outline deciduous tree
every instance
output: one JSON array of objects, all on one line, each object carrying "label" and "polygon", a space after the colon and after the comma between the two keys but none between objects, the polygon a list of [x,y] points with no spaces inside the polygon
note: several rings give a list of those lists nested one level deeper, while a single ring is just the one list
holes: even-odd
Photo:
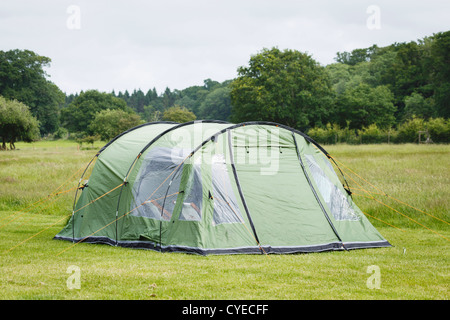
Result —
[{"label": "deciduous tree", "polygon": [[141,120],[137,114],[133,113],[128,113],[120,109],[112,109],[114,110],[106,109],[108,110],[103,110],[97,113],[94,119],[90,124],[89,128],[95,135],[99,135],[101,139],[106,141],[110,140],[121,133],[127,130],[140,124]]},{"label": "deciduous tree", "polygon": [[113,96],[112,94],[100,92],[96,90],[90,90],[85,92],[81,92],[79,96],[77,96],[67,108],[62,109],[61,114],[62,125],[67,128],[71,132],[85,132],[91,134],[90,128],[89,127],[98,112],[109,109],[111,110],[118,109],[128,112],[132,112],[124,100]]},{"label": "deciduous tree", "polygon": [[195,114],[184,107],[176,105],[175,106],[168,108],[163,114],[162,120],[169,121],[171,121],[181,123],[192,121],[196,119],[196,118]]},{"label": "deciduous tree", "polygon": [[350,128],[355,129],[361,129],[375,123],[378,127],[383,128],[389,127],[395,123],[395,116],[394,116],[396,109],[393,103],[393,95],[387,86],[378,86],[374,88],[364,83],[362,83],[355,87],[349,88],[342,94],[338,103],[338,114],[340,118],[341,125],[345,126],[348,123],[350,123]]},{"label": "deciduous tree", "polygon": [[32,51],[15,49],[8,51],[0,51],[0,94],[7,99],[15,99],[23,103],[29,107],[31,112],[39,121],[41,134],[45,134],[53,132],[59,127],[59,109],[63,105],[65,97],[64,93],[53,83],[47,79],[48,75],[43,69],[51,64],[51,59],[47,57],[38,55]]},{"label": "deciduous tree", "polygon": [[2,140],[1,150],[7,150],[7,143],[9,143],[11,150],[15,149],[15,141],[22,140],[26,142],[30,142],[39,139],[39,123],[35,117],[31,113],[28,106],[16,100],[8,100],[0,96],[0,136]]},{"label": "deciduous tree", "polygon": [[286,50],[282,51],[277,48],[263,50],[250,58],[249,65],[238,68],[238,76],[231,84],[232,121],[237,122],[255,120],[273,121],[303,130],[308,127],[326,122],[332,108],[331,87],[328,75],[324,68],[309,55],[295,50]]}]

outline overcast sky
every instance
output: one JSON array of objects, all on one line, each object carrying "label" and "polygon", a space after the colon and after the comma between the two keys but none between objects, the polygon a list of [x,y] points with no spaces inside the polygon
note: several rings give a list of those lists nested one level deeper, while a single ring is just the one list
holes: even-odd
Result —
[{"label": "overcast sky", "polygon": [[322,65],[333,63],[336,52],[349,51],[374,45],[385,46],[393,43],[414,41],[437,32],[450,30],[450,0],[404,1],[321,0],[317,1],[287,0],[140,0],[113,1],[43,0],[1,0],[0,5],[0,50],[28,49],[52,59],[51,67],[46,70],[51,79],[60,89],[68,94],[90,89],[96,89],[107,92],[140,89],[145,92],[154,86],[160,94],[166,87],[180,90],[193,85],[202,85],[204,79],[210,78],[217,81],[224,81],[236,77],[238,67],[248,63],[250,56],[266,48],[295,49],[309,54]]}]

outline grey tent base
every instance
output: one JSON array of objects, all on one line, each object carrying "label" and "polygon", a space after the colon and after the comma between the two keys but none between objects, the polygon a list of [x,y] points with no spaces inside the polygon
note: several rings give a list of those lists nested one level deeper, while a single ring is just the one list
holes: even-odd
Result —
[{"label": "grey tent base", "polygon": [[117,246],[127,248],[151,250],[161,252],[172,252],[196,254],[200,255],[243,254],[284,254],[309,253],[331,251],[339,251],[357,249],[364,249],[386,247],[393,246],[387,241],[359,242],[351,242],[347,243],[335,242],[323,244],[304,246],[282,246],[278,247],[270,246],[262,246],[261,248],[257,246],[247,247],[228,248],[218,249],[207,249],[194,247],[176,246],[160,246],[160,244],[149,241],[118,241],[105,237],[90,237],[79,239],[59,236],[55,236],[54,240],[64,240],[78,243],[82,242],[94,244],[105,244],[113,246]]}]

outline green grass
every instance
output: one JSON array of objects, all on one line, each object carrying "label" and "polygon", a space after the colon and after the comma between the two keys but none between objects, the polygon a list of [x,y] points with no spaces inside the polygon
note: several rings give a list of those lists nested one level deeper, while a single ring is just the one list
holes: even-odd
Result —
[{"label": "green grass", "polygon": [[[31,144],[17,143],[17,151],[0,152],[0,275],[1,299],[255,299],[428,299],[441,300],[449,298],[449,229],[447,224],[384,196],[375,195],[382,201],[428,228],[421,226],[372,199],[355,195],[354,199],[363,211],[383,221],[369,218],[382,234],[395,247],[351,251],[288,255],[254,255],[200,256],[127,249],[102,245],[80,244],[58,255],[72,244],[68,242],[51,240],[64,225],[66,216],[71,213],[73,193],[61,194],[52,205],[32,207],[24,213],[17,212],[44,197],[67,180],[73,173],[87,164],[103,144],[97,143],[94,149],[78,150],[75,143],[68,141],[44,141]],[[388,194],[443,220],[449,221],[450,197],[450,145],[368,145],[358,146],[338,145],[325,147],[335,158]],[[71,274],[66,272],[70,266],[79,266],[81,274],[81,289],[68,289],[67,280]],[[371,274],[366,269],[374,264],[380,268],[381,284],[379,289],[371,289],[366,285]],[[348,175],[350,186],[360,188],[351,178],[349,170],[342,167]],[[62,189],[67,189],[77,184],[79,174]],[[372,192],[381,192],[364,182],[363,188]],[[403,230],[388,226],[385,221]],[[368,195],[362,191],[355,191],[359,194]],[[363,181],[352,176],[358,183]]]}]

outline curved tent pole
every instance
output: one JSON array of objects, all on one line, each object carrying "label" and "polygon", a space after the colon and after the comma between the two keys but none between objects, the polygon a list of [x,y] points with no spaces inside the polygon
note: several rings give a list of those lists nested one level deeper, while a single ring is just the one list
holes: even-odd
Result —
[{"label": "curved tent pole", "polygon": [[[260,248],[262,253],[265,253],[259,241],[252,219],[243,194],[233,159],[234,159],[231,137],[231,130],[225,130],[228,134],[228,145],[230,154],[231,164],[233,171],[235,182],[237,186],[241,200],[247,215],[250,225],[252,229],[254,238]],[[161,212],[160,227],[160,250],[162,253],[162,218],[165,204],[168,192],[172,183],[175,178],[183,163],[189,158],[193,156],[200,148],[213,139],[212,137],[216,137],[218,135],[216,134],[209,138],[206,139],[187,156],[178,166],[169,183],[164,197],[163,204]]]},{"label": "curved tent pole", "polygon": [[[241,188],[234,163],[233,158],[232,146],[231,141],[231,130],[240,127],[250,125],[268,125],[282,128],[291,132],[293,136],[295,146],[300,163],[303,169],[304,169],[303,163],[300,156],[296,140],[294,134],[295,133],[300,135],[315,145],[328,157],[330,156],[327,151],[321,147],[318,143],[308,136],[302,132],[284,125],[278,124],[273,122],[259,121],[254,121],[250,122],[246,122],[238,124],[232,126],[219,131],[210,137],[204,140],[197,148],[192,151],[191,156],[210,141],[215,139],[218,135],[223,133],[228,132],[228,142],[230,153],[232,169],[241,199],[252,229],[256,242],[261,246],[257,236],[256,231]],[[337,238],[342,242],[340,237],[331,221],[322,204],[305,171],[304,171],[307,179],[312,190],[325,216]]]},{"label": "curved tent pole", "polygon": [[155,122],[150,122],[139,125],[129,129],[123,132],[116,136],[112,139],[105,145],[100,149],[98,153],[100,154],[105,149],[119,138],[128,133],[135,130],[149,125],[158,124],[178,124],[177,122],[165,121],[159,121]]},{"label": "curved tent pole", "polygon": [[[293,133],[295,132],[299,134],[309,141],[313,143],[326,155],[329,155],[319,144],[305,134],[299,131],[289,127],[271,122],[267,122],[260,121],[256,122],[246,122],[230,126],[217,132],[205,140],[190,153],[189,156],[184,159],[182,163],[188,158],[194,155],[194,153],[201,149],[204,145],[210,141],[215,139],[219,134],[228,133],[228,144],[230,152],[231,164],[233,172],[240,196],[250,224],[253,232],[254,237],[257,243],[260,247],[263,253],[264,253],[260,243],[249,211],[240,185],[233,159],[233,156],[231,140],[231,130],[242,126],[251,125],[271,125],[276,127],[280,127],[290,131]],[[336,230],[329,219],[329,218],[318,197],[317,200],[338,239],[342,242]],[[143,149],[147,148],[162,136],[168,132],[181,127],[181,125],[173,128],[169,129],[161,134],[157,137]],[[160,245],[162,251],[161,234],[161,221],[160,224]],[[175,174],[171,180],[168,188],[166,192],[166,195],[175,176]],[[188,125],[194,123],[192,122],[188,123],[184,123],[183,125]],[[311,187],[316,197],[315,190]],[[294,140],[296,148],[297,148],[296,140],[295,142]],[[179,164],[178,171],[181,166]],[[143,150],[141,153],[145,152]],[[164,201],[165,204],[165,198]]]},{"label": "curved tent pole", "polygon": [[160,252],[162,252],[162,222],[164,211],[164,209],[167,197],[168,192],[174,179],[177,175],[180,169],[180,168],[184,167],[181,165],[189,158],[194,154],[191,152],[177,167],[173,172],[172,170],[173,175],[169,183],[164,197],[163,204],[161,208],[161,212],[160,223],[159,222],[160,228],[159,238],[160,240]]},{"label": "curved tent pole", "polygon": [[198,120],[200,121],[195,120],[197,121],[192,121],[179,124],[178,125],[168,129],[163,132],[157,136],[146,145],[141,151],[141,153],[144,153],[146,149],[147,149],[155,142],[160,138],[166,134],[181,127],[194,124],[197,123],[212,123],[225,124],[229,124],[232,126],[234,125],[230,123],[225,121],[213,120]]},{"label": "curved tent pole", "polygon": [[292,132],[292,136],[299,162],[310,187],[323,213],[332,229],[336,236],[342,244],[342,240],[334,226],[327,213],[310,179],[303,162],[298,146],[295,136],[294,132]]},{"label": "curved tent pole", "polygon": [[[165,123],[166,124],[177,124],[176,122],[164,121],[160,121],[156,122],[151,122],[139,125],[129,129],[121,133],[112,139],[97,152],[97,153],[91,160],[86,167],[79,180],[75,194],[74,198],[72,215],[72,219],[74,220],[74,215],[77,197],[81,182],[87,170],[95,159],[98,158],[101,153],[102,152],[110,145],[119,138],[124,135],[139,128],[149,125]],[[75,225],[74,221],[73,220],[72,228],[72,240],[74,243],[74,225]]]},{"label": "curved tent pole", "polygon": [[[332,223],[315,190],[310,181],[309,177],[306,172],[302,161],[299,152],[297,144],[294,134],[295,132],[302,136],[307,140],[314,144],[329,158],[331,157],[326,150],[321,147],[318,143],[308,136],[302,132],[284,125],[277,124],[277,123],[261,121],[254,121],[252,122],[246,122],[235,125],[224,129],[211,136],[210,138],[204,140],[197,148],[192,151],[192,155],[205,145],[205,144],[214,139],[220,134],[228,132],[228,136],[230,152],[230,156],[232,157],[231,140],[231,130],[242,126],[253,125],[269,125],[282,128],[291,131],[299,160],[311,188],[323,212],[333,231],[341,243],[343,243],[337,231]],[[234,175],[243,204],[245,209],[255,237],[256,241],[259,243],[253,223],[243,195],[242,191],[234,164],[232,161],[232,166]]]},{"label": "curved tent pole", "polygon": [[262,252],[264,252],[260,244],[251,216],[244,196],[242,190],[237,173],[237,172],[234,161],[234,155],[233,151],[232,140],[231,129],[227,130],[228,140],[228,144],[230,156],[231,165],[233,172],[233,173],[240,197],[248,218],[251,227],[253,232],[254,237]]},{"label": "curved tent pole", "polygon": [[[308,141],[313,144],[329,159],[331,159],[338,169],[342,176],[347,188],[344,187],[344,189],[348,190],[350,197],[351,195],[350,188],[344,174],[338,164],[334,160],[332,156],[318,143],[313,139],[304,133],[298,130],[285,125],[267,121],[250,121],[248,122],[243,122],[224,129],[218,132],[214,136],[224,133],[226,130],[230,130],[234,129],[238,127],[250,125],[269,125],[279,127],[290,131],[296,133],[300,135]],[[199,147],[201,147],[213,137],[205,140]]]},{"label": "curved tent pole", "polygon": [[338,169],[342,176],[347,187],[346,189],[344,185],[344,188],[352,199],[353,199],[351,190],[343,172],[332,156],[328,155],[328,159],[331,159],[335,165]]},{"label": "curved tent pole", "polygon": [[[203,120],[197,121],[192,121],[184,123],[179,124],[174,122],[155,122],[149,123],[146,125],[153,124],[163,123],[172,124],[178,124],[173,127],[166,130],[159,134],[146,145],[144,147],[135,158],[127,172],[126,176],[120,189],[116,210],[116,246],[118,241],[117,227],[118,213],[124,185],[125,187],[128,183],[127,180],[130,174],[136,163],[141,156],[150,146],[161,138],[161,137],[170,132],[181,127],[182,127],[196,123],[219,123],[226,124],[230,122],[214,120]],[[102,150],[117,139],[121,134],[108,143]],[[143,125],[132,128],[136,129],[143,126]],[[132,130],[132,129],[125,131],[128,132]]]},{"label": "curved tent pole", "polygon": [[[328,158],[332,158],[330,154],[312,138],[300,131],[285,125],[267,121],[254,121],[244,122],[237,124],[233,124],[224,121],[210,120],[201,120],[199,121],[193,121],[179,124],[162,132],[148,143],[140,152],[130,166],[120,190],[116,210],[116,245],[117,243],[117,223],[118,213],[123,187],[127,185],[127,180],[137,161],[146,150],[163,136],[172,131],[179,128],[197,123],[215,123],[230,124],[230,126],[219,131],[203,141],[200,145],[195,148],[188,157],[192,156],[198,150],[215,137],[228,131],[240,127],[250,125],[268,125],[282,128],[300,135],[313,144]],[[102,148],[99,153],[121,136],[128,132],[143,126],[142,124],[119,135]],[[170,122],[156,122],[145,124],[146,125],[160,123],[172,123]],[[333,225],[331,225],[337,236],[340,240],[339,236],[336,232]],[[343,173],[338,166],[340,172]],[[343,175],[346,184],[347,182]],[[297,147],[296,143],[295,141],[296,149]]]},{"label": "curved tent pole", "polygon": [[80,176],[78,184],[76,190],[73,203],[72,218],[73,221],[72,226],[72,239],[73,243],[75,241],[74,232],[75,220],[74,222],[75,217],[74,212],[75,214],[75,209],[77,196],[78,194],[78,190],[80,190],[80,185],[83,178],[88,169],[94,160],[97,159],[100,153],[99,151],[90,161],[87,165],[81,176]]}]

